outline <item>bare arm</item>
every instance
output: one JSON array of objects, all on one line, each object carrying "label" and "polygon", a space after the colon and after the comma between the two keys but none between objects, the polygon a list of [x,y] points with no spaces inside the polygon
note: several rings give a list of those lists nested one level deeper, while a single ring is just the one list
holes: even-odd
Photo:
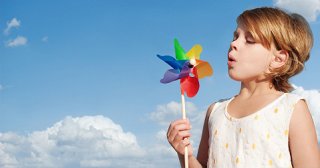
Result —
[{"label": "bare arm", "polygon": [[309,110],[305,102],[301,100],[296,104],[290,123],[289,130],[289,144],[291,155],[293,166],[295,168],[320,168],[320,153],[318,144],[317,139],[315,127]]}]

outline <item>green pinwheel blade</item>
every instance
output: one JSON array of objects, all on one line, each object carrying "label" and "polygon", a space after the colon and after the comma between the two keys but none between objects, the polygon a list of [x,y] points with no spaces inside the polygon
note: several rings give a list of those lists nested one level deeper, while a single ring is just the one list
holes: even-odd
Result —
[{"label": "green pinwheel blade", "polygon": [[187,59],[186,54],[184,50],[179,43],[177,39],[174,39],[174,44],[176,56],[177,61],[178,60],[188,60],[188,57]]}]

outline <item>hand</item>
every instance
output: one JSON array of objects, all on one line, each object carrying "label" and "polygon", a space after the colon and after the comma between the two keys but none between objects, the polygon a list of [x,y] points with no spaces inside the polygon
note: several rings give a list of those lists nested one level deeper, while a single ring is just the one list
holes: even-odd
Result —
[{"label": "hand", "polygon": [[167,132],[167,137],[168,141],[178,154],[179,155],[184,155],[184,149],[187,145],[188,149],[188,156],[192,156],[193,150],[192,152],[192,147],[190,143],[190,139],[191,135],[190,132],[191,126],[189,120],[185,119],[181,119],[173,122],[170,125]]}]

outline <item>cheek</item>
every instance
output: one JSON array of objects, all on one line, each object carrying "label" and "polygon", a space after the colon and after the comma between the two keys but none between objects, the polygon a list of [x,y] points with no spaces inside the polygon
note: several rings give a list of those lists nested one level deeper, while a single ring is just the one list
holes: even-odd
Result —
[{"label": "cheek", "polygon": [[232,78],[233,80],[240,81],[245,80],[250,78],[254,78],[265,74],[267,72],[268,67],[265,60],[256,60],[252,59],[252,60],[244,62],[240,62],[234,67],[228,70],[230,71],[228,71],[230,78]]}]

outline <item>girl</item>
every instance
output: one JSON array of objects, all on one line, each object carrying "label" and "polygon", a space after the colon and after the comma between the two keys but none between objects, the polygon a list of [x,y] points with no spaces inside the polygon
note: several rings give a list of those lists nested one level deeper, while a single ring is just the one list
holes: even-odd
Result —
[{"label": "girl", "polygon": [[320,153],[314,124],[306,103],[301,97],[290,93],[292,86],[288,83],[289,78],[302,71],[304,64],[308,59],[313,43],[312,33],[308,24],[304,18],[297,14],[289,14],[279,9],[264,7],[245,11],[236,19],[238,25],[231,43],[228,55],[228,73],[231,78],[242,83],[239,94],[227,100],[222,100],[211,105],[208,109],[204,123],[203,130],[198,152],[197,159],[193,155],[189,139],[191,126],[188,120],[178,120],[170,124],[167,134],[167,139],[178,154],[181,166],[184,167],[184,148],[188,147],[189,168],[204,167],[230,168],[234,167],[249,168],[260,168],[271,167],[288,168],[292,167],[299,168],[320,168]]}]

